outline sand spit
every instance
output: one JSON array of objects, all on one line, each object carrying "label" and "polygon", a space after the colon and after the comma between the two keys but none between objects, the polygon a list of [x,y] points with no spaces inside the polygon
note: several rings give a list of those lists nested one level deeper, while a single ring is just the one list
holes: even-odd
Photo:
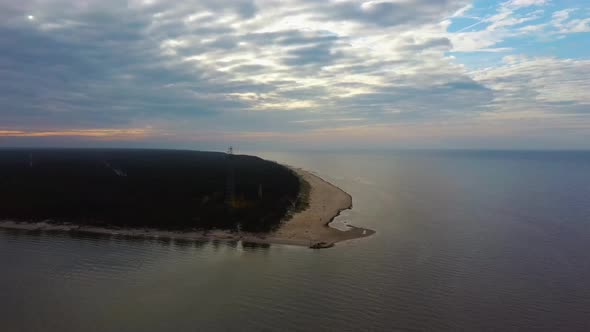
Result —
[{"label": "sand spit", "polygon": [[50,231],[77,232],[121,236],[141,237],[157,239],[206,240],[218,240],[239,241],[264,244],[285,244],[320,248],[331,247],[337,242],[370,236],[375,231],[356,227],[351,227],[348,231],[343,231],[330,227],[329,223],[344,210],[352,208],[352,197],[342,190],[308,171],[296,168],[290,168],[310,184],[309,207],[303,211],[296,213],[291,219],[284,221],[277,231],[270,233],[257,233],[231,232],[222,230],[200,231],[169,231],[147,228],[108,228],[71,224],[60,224],[52,222],[31,222],[0,221],[0,228],[34,231]]},{"label": "sand spit", "polygon": [[352,208],[352,197],[341,189],[335,186],[310,172],[295,168],[291,168],[301,177],[310,184],[311,189],[309,199],[309,208],[294,215],[292,219],[285,222],[275,233],[270,235],[269,238],[294,240],[309,246],[317,245],[323,243],[327,246],[330,246],[337,242],[358,238],[366,237],[374,234],[374,231],[356,227],[351,227],[348,231],[343,231],[330,227],[328,224],[344,210]]}]

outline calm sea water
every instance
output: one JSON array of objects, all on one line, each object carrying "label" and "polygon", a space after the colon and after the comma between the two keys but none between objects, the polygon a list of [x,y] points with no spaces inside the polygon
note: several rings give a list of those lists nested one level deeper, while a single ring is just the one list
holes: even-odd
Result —
[{"label": "calm sea water", "polygon": [[369,238],[339,244],[336,248],[318,251],[288,246],[255,247],[236,243],[204,243],[124,239],[115,237],[85,237],[56,234],[0,231],[0,328],[4,331],[190,331],[213,330],[243,331],[404,330],[590,330],[590,152],[456,152],[257,153],[263,157],[310,169],[353,194],[354,207],[337,220],[377,230],[377,234]]}]

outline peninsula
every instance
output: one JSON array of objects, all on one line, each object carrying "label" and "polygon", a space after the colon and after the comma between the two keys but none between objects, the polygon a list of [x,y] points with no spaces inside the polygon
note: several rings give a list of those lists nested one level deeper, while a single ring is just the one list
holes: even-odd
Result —
[{"label": "peninsula", "polygon": [[304,170],[285,166],[256,157],[209,152],[170,150],[74,149],[13,149],[0,151],[0,227],[29,230],[85,232],[125,236],[134,236],[160,238],[241,240],[247,242],[301,245],[315,248],[328,247],[337,242],[372,235],[373,231],[354,227],[344,232],[327,225],[343,210],[351,208],[353,198],[339,188]]}]

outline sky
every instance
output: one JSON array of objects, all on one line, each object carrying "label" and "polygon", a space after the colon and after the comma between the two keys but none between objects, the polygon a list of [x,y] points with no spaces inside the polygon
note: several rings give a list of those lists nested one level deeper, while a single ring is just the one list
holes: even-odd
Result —
[{"label": "sky", "polygon": [[354,149],[409,148],[564,149],[590,149],[590,1],[584,0],[383,0],[365,1],[343,0],[202,0],[198,1],[128,0],[0,0],[0,146],[92,146],[218,149],[231,145],[241,148]]}]

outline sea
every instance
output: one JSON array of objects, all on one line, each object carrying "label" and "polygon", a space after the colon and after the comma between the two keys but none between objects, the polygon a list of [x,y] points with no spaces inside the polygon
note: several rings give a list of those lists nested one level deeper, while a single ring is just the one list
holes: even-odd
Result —
[{"label": "sea", "polygon": [[237,242],[195,242],[0,230],[0,330],[7,331],[438,331],[535,330],[590,331],[590,151],[419,151],[348,151],[252,152],[264,158],[310,170],[353,195],[353,209],[343,212],[334,222],[340,229],[352,225],[376,230],[375,236],[336,244],[335,248],[318,250],[286,245],[259,245]]}]

